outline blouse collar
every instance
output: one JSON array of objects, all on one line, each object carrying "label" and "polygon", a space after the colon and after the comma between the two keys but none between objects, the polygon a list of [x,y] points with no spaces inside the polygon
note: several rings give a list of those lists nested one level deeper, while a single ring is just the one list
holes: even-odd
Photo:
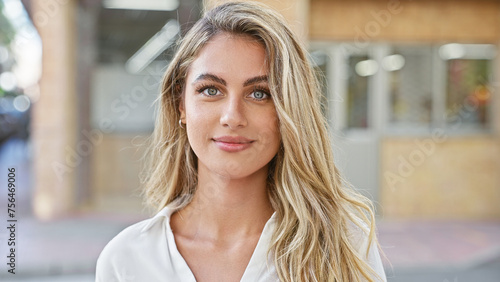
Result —
[{"label": "blouse collar", "polygon": [[168,222],[170,217],[172,214],[176,210],[167,205],[154,216],[155,217],[150,218],[146,225],[141,229],[141,233],[147,232],[148,230],[158,222],[163,220],[165,218]]}]

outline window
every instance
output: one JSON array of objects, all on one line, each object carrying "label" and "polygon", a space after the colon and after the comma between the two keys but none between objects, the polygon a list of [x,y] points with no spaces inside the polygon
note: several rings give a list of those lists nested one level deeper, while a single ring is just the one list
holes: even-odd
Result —
[{"label": "window", "polygon": [[440,57],[446,62],[446,112],[445,116],[447,126],[456,129],[460,127],[467,128],[489,128],[491,118],[490,116],[492,101],[491,82],[492,84],[493,60],[496,55],[496,50],[493,45],[479,44],[448,44],[442,46],[439,51]]},{"label": "window", "polygon": [[447,99],[447,122],[452,123],[458,119],[460,112],[465,112],[462,110],[467,110],[468,114],[462,114],[461,118],[462,122],[477,124],[482,126],[486,125],[488,121],[487,114],[487,110],[491,101],[491,96],[489,91],[487,78],[490,62],[487,60],[473,60],[457,59],[448,61],[447,66],[447,91],[446,95]]},{"label": "window", "polygon": [[368,102],[369,78],[373,73],[373,60],[369,60],[368,56],[362,55],[360,56],[350,56],[348,63],[349,68],[348,73],[347,112],[347,128],[368,128]]},{"label": "window", "polygon": [[385,56],[382,60],[382,66],[384,70],[388,72],[389,104],[390,111],[388,116],[389,122],[393,125],[403,126],[422,125],[427,125],[431,122],[432,112],[432,48],[428,47],[395,47],[391,55]]},{"label": "window", "polygon": [[310,53],[311,57],[309,58],[314,68],[315,75],[316,75],[319,81],[321,89],[321,93],[324,95],[320,99],[322,112],[325,117],[328,117],[328,89],[327,76],[326,78],[327,72],[327,68],[328,58],[327,54],[319,50]]},{"label": "window", "polygon": [[318,61],[316,68],[322,77],[334,80],[324,84],[325,90],[330,89],[330,101],[334,102],[333,108],[335,113],[335,122],[339,130],[367,130],[371,128],[393,134],[426,134],[434,128],[441,128],[461,134],[490,131],[491,126],[493,97],[492,93],[493,76],[497,50],[496,45],[486,44],[460,44],[454,43],[441,45],[379,44],[371,44],[360,49],[354,44],[342,43],[338,44],[318,43],[316,50]]}]

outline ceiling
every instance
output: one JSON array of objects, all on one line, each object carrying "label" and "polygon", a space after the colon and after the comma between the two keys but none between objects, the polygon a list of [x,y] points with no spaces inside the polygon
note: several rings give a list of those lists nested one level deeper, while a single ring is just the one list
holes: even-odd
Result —
[{"label": "ceiling", "polygon": [[[107,9],[99,7],[98,12],[96,38],[98,50],[98,62],[102,63],[121,62],[125,62],[137,51],[171,19],[176,19],[184,31],[194,23],[200,16],[200,0],[185,0],[180,2],[179,8],[174,11],[157,11],[135,10]],[[166,55],[161,55],[158,57],[164,59]]]},{"label": "ceiling", "polygon": [[[123,63],[127,60],[137,51],[171,19],[176,19],[179,23],[181,27],[181,32],[185,32],[195,21],[199,19],[201,12],[201,4],[202,0],[179,0],[179,7],[174,11],[131,10],[119,9],[107,9],[103,7],[102,0],[78,0],[78,32],[86,31],[81,25],[96,26],[93,32],[96,46],[97,60],[100,63]],[[31,17],[31,0],[22,0],[22,1]],[[80,40],[79,44],[86,44],[87,40],[81,41],[82,35],[80,34]],[[157,57],[164,59],[164,54]]]}]

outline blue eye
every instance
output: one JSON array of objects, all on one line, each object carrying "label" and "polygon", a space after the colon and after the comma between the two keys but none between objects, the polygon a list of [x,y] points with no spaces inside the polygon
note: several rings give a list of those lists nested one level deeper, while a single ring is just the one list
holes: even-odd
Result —
[{"label": "blue eye", "polygon": [[262,90],[256,90],[250,95],[254,96],[252,98],[256,100],[264,100],[268,98],[269,96],[270,95],[266,92]]},{"label": "blue eye", "polygon": [[218,94],[218,90],[215,88],[209,87],[211,88],[207,88],[202,92],[206,92],[204,93],[209,96],[214,96]]},{"label": "blue eye", "polygon": [[260,91],[256,91],[255,93],[254,91],[254,97],[258,99],[260,99],[264,98],[265,95],[266,94]]}]

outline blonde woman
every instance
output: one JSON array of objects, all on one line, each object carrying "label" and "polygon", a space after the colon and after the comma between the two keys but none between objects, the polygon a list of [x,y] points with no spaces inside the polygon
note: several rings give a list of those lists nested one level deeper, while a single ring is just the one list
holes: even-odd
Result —
[{"label": "blonde woman", "polygon": [[245,2],[223,4],[207,12],[184,37],[165,74],[158,103],[159,110],[151,147],[151,163],[144,193],[149,203],[160,211],[154,217],[131,226],[120,233],[103,250],[97,264],[97,281],[376,281],[386,281],[375,237],[373,215],[369,202],[344,185],[334,164],[331,144],[327,130],[327,123],[320,109],[320,87],[307,58],[307,53],[279,14],[262,5]]}]

